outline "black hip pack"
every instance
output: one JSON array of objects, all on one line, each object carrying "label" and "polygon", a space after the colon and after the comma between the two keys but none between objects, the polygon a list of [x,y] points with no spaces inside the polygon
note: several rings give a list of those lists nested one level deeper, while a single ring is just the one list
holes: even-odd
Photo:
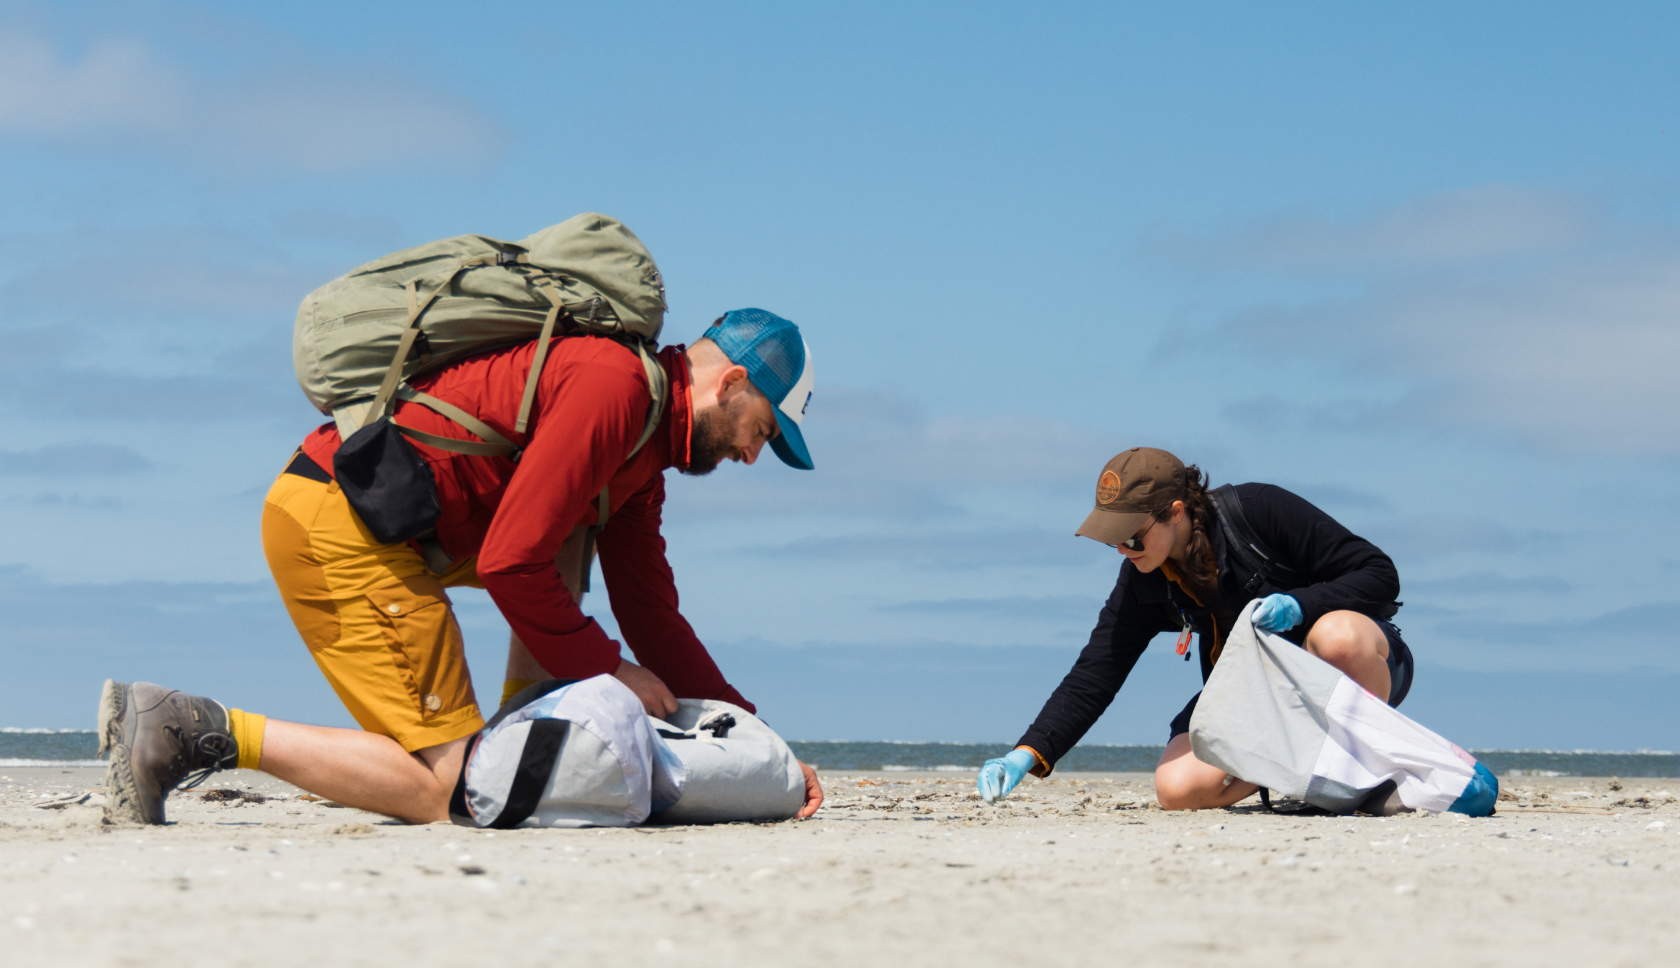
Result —
[{"label": "black hip pack", "polygon": [[389,418],[381,418],[359,429],[341,444],[333,459],[335,477],[349,504],[377,541],[388,544],[410,540],[432,528],[441,512],[435,477],[430,468]]}]

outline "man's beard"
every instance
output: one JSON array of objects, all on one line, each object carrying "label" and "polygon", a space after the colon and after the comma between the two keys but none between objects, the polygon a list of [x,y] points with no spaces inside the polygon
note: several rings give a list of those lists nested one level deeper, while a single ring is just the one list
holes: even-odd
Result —
[{"label": "man's beard", "polygon": [[735,449],[732,440],[734,433],[734,408],[721,405],[714,405],[696,413],[691,434],[690,457],[688,465],[680,469],[681,473],[696,476],[706,475],[716,469],[722,461],[733,454]]}]

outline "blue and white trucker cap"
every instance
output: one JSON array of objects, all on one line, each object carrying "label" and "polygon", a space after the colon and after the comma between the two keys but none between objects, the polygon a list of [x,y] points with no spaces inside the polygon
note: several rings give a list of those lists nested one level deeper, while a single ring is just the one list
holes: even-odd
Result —
[{"label": "blue and white trucker cap", "polygon": [[802,469],[814,469],[800,426],[811,398],[814,385],[814,373],[809,349],[794,323],[761,309],[747,308],[728,312],[702,335],[712,341],[733,362],[745,368],[752,383],[773,405],[781,433],[770,442],[773,450],[785,464]]}]

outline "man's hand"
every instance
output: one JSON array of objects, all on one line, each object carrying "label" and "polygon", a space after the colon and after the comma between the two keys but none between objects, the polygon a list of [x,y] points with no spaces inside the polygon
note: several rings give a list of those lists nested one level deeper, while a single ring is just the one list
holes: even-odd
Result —
[{"label": "man's hand", "polygon": [[824,795],[815,771],[810,765],[799,762],[804,775],[806,787],[806,802],[804,806],[796,815],[796,819],[805,819],[817,812],[824,800]]},{"label": "man's hand", "polygon": [[621,660],[621,664],[613,675],[628,687],[641,701],[648,715],[660,718],[668,717],[677,711],[678,704],[673,694],[658,676],[644,668],[627,660]]}]

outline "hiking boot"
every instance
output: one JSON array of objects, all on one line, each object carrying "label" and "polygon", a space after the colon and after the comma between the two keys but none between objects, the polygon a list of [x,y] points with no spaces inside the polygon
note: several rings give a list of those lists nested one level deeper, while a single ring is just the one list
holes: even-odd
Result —
[{"label": "hiking boot", "polygon": [[230,731],[227,709],[215,701],[143,682],[127,683],[105,681],[98,710],[99,755],[110,752],[105,817],[107,823],[164,824],[166,795],[178,787],[191,788],[217,770],[234,768],[238,761],[238,747]]}]

